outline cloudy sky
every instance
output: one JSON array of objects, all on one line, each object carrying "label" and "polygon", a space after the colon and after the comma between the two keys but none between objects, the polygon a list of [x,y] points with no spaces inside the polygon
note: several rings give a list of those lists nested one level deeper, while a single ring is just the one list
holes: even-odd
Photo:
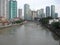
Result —
[{"label": "cloudy sky", "polygon": [[55,5],[56,9],[56,13],[57,11],[59,14],[60,16],[60,13],[59,13],[60,11],[60,0],[17,0],[18,4],[18,8],[20,8],[24,9],[23,6],[24,8],[24,4],[29,4],[31,9],[31,10],[35,10],[43,8],[45,9],[46,5],[47,6]]}]

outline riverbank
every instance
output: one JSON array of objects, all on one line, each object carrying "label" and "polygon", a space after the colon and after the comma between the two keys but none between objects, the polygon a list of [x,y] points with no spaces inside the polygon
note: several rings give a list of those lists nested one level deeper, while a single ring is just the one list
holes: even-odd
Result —
[{"label": "riverbank", "polygon": [[22,25],[22,24],[26,23],[25,20],[24,22],[17,24],[13,24],[2,26],[0,26],[0,29],[4,29],[9,27],[18,26]]},{"label": "riverbank", "polygon": [[47,28],[52,32],[55,33],[60,39],[60,29],[56,29],[50,25],[48,24],[42,24],[41,22],[41,25]]}]

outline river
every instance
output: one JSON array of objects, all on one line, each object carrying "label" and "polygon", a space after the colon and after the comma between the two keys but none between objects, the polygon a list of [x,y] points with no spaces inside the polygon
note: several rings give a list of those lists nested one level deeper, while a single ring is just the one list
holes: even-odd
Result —
[{"label": "river", "polygon": [[41,24],[37,25],[36,23],[32,22],[29,22],[20,26],[16,26],[8,28],[2,29],[0,29],[0,45],[60,45],[59,43],[59,39],[55,34],[51,32],[46,28],[40,25]]}]

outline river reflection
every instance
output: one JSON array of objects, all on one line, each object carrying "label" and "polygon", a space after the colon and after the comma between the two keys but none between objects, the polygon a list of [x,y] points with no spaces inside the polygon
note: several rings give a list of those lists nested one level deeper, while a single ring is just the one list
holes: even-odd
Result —
[{"label": "river reflection", "polygon": [[32,22],[28,22],[28,23],[21,26],[12,27],[0,30],[0,45],[59,45],[59,41],[60,39],[54,34],[47,29],[41,26],[42,25],[37,25],[37,24]]}]

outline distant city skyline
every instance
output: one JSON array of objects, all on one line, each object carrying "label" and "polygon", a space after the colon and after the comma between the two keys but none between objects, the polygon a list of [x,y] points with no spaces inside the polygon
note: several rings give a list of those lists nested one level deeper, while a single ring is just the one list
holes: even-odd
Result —
[{"label": "distant city skyline", "polygon": [[[47,5],[48,6],[55,5],[56,9],[56,12],[60,15],[59,11],[60,13],[60,4],[59,6],[60,2],[59,3],[60,0],[17,0],[18,4],[18,8],[20,8],[24,9],[24,4],[29,4],[32,11],[33,10],[37,10],[43,8],[45,9]],[[59,15],[59,17],[60,17],[60,16]]]}]

